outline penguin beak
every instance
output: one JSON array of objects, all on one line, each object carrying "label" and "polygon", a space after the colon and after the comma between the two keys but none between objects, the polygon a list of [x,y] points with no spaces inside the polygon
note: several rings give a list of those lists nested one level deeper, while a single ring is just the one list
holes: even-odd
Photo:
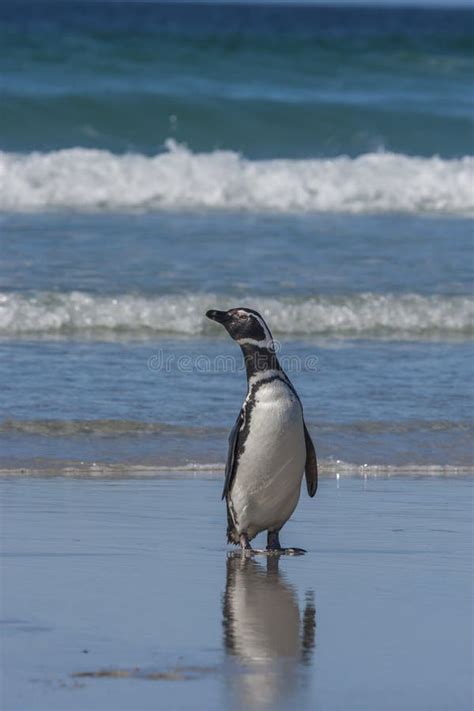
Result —
[{"label": "penguin beak", "polygon": [[230,317],[227,311],[222,311],[214,310],[210,310],[206,312],[206,317],[218,323],[223,324],[228,321]]}]

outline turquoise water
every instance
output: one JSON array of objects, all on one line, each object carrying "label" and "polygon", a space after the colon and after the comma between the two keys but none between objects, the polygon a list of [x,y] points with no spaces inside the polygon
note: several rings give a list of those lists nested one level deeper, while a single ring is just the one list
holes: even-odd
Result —
[{"label": "turquoise water", "polygon": [[207,308],[245,304],[262,310],[281,345],[289,373],[299,391],[326,472],[391,470],[456,473],[472,466],[471,430],[472,334],[473,95],[472,14],[471,10],[367,9],[83,3],[4,2],[0,9],[0,310],[1,466],[11,470],[94,471],[93,465],[111,473],[187,466],[221,469],[228,434],[245,390],[237,348],[202,316]]},{"label": "turquoise water", "polygon": [[243,152],[247,158],[301,158],[360,154],[382,150],[415,156],[458,158],[471,153],[473,121],[472,75],[473,71],[472,11],[393,9],[192,6],[133,3],[61,3],[3,2],[0,48],[2,105],[0,124],[0,146],[5,150],[47,151],[78,146],[155,155],[170,136],[200,153],[217,149]]}]

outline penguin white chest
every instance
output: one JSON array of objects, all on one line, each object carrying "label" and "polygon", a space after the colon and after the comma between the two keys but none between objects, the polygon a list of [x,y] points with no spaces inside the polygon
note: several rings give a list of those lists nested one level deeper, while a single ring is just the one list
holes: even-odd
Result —
[{"label": "penguin white chest", "polygon": [[276,379],[260,386],[256,391],[254,402],[248,406],[247,436],[237,464],[236,472],[229,498],[230,507],[238,534],[245,532],[251,537],[264,530],[279,530],[292,514],[298,502],[306,455],[303,419],[300,403],[293,392],[283,380]]}]

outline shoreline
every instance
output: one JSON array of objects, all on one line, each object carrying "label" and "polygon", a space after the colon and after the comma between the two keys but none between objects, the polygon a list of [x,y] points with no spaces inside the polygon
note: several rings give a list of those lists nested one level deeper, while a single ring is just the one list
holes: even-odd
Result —
[{"label": "shoreline", "polygon": [[[0,478],[29,478],[42,479],[65,478],[91,480],[100,479],[109,480],[200,479],[222,479],[225,467],[223,463],[209,464],[192,463],[181,465],[151,465],[128,463],[71,463],[66,464],[49,462],[27,466],[0,466]],[[382,464],[360,465],[341,462],[319,465],[319,478],[326,480],[392,478],[469,478],[474,476],[474,463],[470,465],[413,464],[409,465]]]}]

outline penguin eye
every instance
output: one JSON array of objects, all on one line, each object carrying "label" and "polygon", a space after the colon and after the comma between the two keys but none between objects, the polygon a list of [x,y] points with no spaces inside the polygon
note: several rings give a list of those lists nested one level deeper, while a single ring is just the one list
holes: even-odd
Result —
[{"label": "penguin eye", "polygon": [[238,317],[240,320],[244,320],[248,319],[248,315],[245,313],[240,313],[239,312]]}]

